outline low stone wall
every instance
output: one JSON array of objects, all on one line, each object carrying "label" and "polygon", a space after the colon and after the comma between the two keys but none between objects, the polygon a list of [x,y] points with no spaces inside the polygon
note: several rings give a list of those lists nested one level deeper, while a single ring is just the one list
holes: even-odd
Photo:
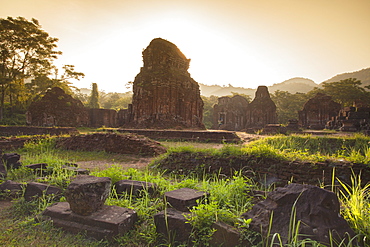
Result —
[{"label": "low stone wall", "polygon": [[31,139],[29,138],[0,138],[0,154],[2,150],[14,150],[23,147],[25,142]]},{"label": "low stone wall", "polygon": [[298,183],[302,183],[316,185],[324,184],[329,186],[332,182],[332,173],[343,182],[351,184],[351,176],[361,174],[362,181],[366,182],[370,180],[370,167],[365,164],[357,164],[340,162],[336,163],[323,162],[317,163],[280,161],[267,158],[256,157],[247,155],[240,156],[217,157],[204,153],[172,153],[162,160],[157,161],[159,169],[163,169],[170,173],[183,174],[196,173],[200,175],[207,173],[220,173],[232,177],[236,171],[240,171],[244,175],[256,179],[265,184],[277,183],[284,186],[288,181]]},{"label": "low stone wall", "polygon": [[54,135],[75,134],[79,133],[76,128],[72,127],[44,127],[24,126],[0,126],[0,136],[9,136],[30,135],[47,135],[45,134]]},{"label": "low stone wall", "polygon": [[159,139],[173,140],[194,141],[224,143],[222,142],[231,143],[236,143],[241,141],[240,137],[237,136],[235,132],[227,131],[209,131],[175,130],[165,130],[143,129],[118,129],[119,132],[124,133],[124,132],[135,133],[146,136],[152,139],[161,140]]}]

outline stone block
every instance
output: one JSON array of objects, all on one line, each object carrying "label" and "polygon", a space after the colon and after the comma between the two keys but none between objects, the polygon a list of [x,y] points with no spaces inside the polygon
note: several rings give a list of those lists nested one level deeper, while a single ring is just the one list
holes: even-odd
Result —
[{"label": "stone block", "polygon": [[[305,185],[292,183],[284,187],[279,187],[268,194],[266,200],[260,202],[254,205],[252,209],[241,216],[246,219],[252,219],[250,226],[251,230],[262,233],[262,235],[266,237],[270,231],[270,236],[275,233],[279,233],[283,243],[287,243],[289,234],[289,223],[291,219],[292,208],[295,208],[295,217],[296,221],[304,222],[299,229],[299,238],[308,237],[325,245],[329,244],[330,239],[338,243],[342,241],[347,242],[349,238],[353,238],[355,234],[346,221],[340,214],[340,203],[335,193],[310,185]],[[352,243],[357,246],[356,239]],[[272,223],[270,224],[272,216]]]},{"label": "stone block", "polygon": [[244,247],[251,246],[246,244],[241,245],[240,238],[240,232],[235,228],[225,223],[221,222],[216,222],[211,226],[216,230],[214,233],[210,241],[210,245],[213,246],[231,247],[238,246],[246,246]]},{"label": "stone block", "polygon": [[11,197],[17,196],[17,195],[21,194],[24,185],[21,183],[16,182],[9,180],[6,181],[1,184],[0,185],[0,192],[5,192],[10,194],[7,194]]},{"label": "stone block", "polygon": [[145,190],[147,190],[150,195],[153,195],[156,191],[157,186],[156,184],[142,181],[128,180],[120,180],[114,184],[117,194],[128,193],[136,196],[140,195],[140,191]]},{"label": "stone block", "polygon": [[170,191],[165,193],[165,198],[168,203],[174,208],[180,211],[187,212],[188,212],[190,208],[197,205],[196,201],[204,198],[208,194],[205,192],[196,190],[188,188],[181,188],[181,189]]},{"label": "stone block", "polygon": [[109,195],[111,186],[111,179],[108,177],[100,177],[88,176],[80,176],[70,183],[65,192],[65,196],[70,205],[71,210],[75,213],[86,216],[92,214],[92,213],[101,209],[105,201]]},{"label": "stone block", "polygon": [[86,232],[87,235],[96,239],[110,239],[118,235],[124,234],[134,227],[133,226],[137,219],[137,214],[134,210],[116,206],[109,206],[105,205],[99,210],[94,212],[88,216],[82,216],[71,211],[70,206],[68,202],[60,202],[54,204],[46,209],[42,214],[43,218],[48,218],[52,221],[54,226],[59,227],[65,230],[76,234]]},{"label": "stone block", "polygon": [[46,169],[48,165],[49,164],[43,163],[36,163],[38,164],[34,164],[26,165],[24,166],[30,169],[36,170],[37,169]]},{"label": "stone block", "polygon": [[25,192],[24,197],[26,201],[31,201],[36,198],[39,197],[40,197],[44,194],[49,195],[53,194],[56,195],[56,196],[61,194],[62,193],[62,189],[58,188],[58,187],[45,184],[41,183],[33,182],[31,182],[27,184]]},{"label": "stone block", "polygon": [[16,153],[6,153],[2,155],[2,159],[7,168],[10,169],[12,168],[13,169],[19,168],[21,166],[20,159],[20,155]]},{"label": "stone block", "polygon": [[187,222],[186,218],[183,216],[190,213],[181,212],[171,208],[167,208],[167,209],[158,213],[154,215],[154,221],[156,228],[156,232],[168,241],[173,241],[179,243],[190,242],[190,239],[192,228],[191,224]]}]

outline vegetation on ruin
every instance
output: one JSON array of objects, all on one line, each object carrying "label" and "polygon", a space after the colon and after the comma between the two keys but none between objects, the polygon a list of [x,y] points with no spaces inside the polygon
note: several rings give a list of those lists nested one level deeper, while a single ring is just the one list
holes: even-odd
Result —
[{"label": "vegetation on ruin", "polygon": [[[117,195],[114,189],[105,204],[121,206],[134,209],[138,212],[139,220],[135,226],[130,232],[111,241],[98,241],[85,238],[83,234],[76,236],[55,228],[48,222],[44,221],[36,222],[35,218],[48,206],[55,202],[56,198],[45,196],[35,201],[27,202],[19,195],[9,209],[1,211],[0,216],[3,223],[0,227],[3,233],[0,237],[0,243],[7,246],[55,246],[55,244],[69,246],[175,246],[170,242],[159,242],[156,235],[154,222],[152,216],[166,207],[162,199],[164,192],[186,187],[209,192],[206,204],[200,204],[191,210],[192,216],[187,219],[193,225],[193,246],[207,246],[206,242],[213,233],[212,224],[217,220],[221,220],[236,227],[242,229],[242,237],[257,246],[271,246],[271,242],[267,239],[262,240],[260,235],[248,230],[248,220],[241,219],[240,215],[252,207],[254,202],[249,192],[255,190],[270,191],[273,187],[266,188],[256,182],[237,173],[230,177],[224,177],[220,174],[209,174],[205,176],[181,176],[177,175],[167,176],[162,171],[154,169],[150,165],[144,170],[130,168],[124,169],[117,164],[106,168],[93,170],[91,175],[98,176],[110,177],[113,183],[129,176],[134,180],[152,182],[158,185],[159,193],[152,197],[146,190],[138,197],[129,194]],[[181,152],[205,152],[217,157],[228,157],[242,155],[249,153],[262,156],[268,155],[287,158],[290,152],[296,157],[295,153],[306,152],[306,157],[323,155],[337,155],[336,148],[342,150],[341,157],[349,160],[354,151],[363,152],[362,146],[370,141],[368,137],[358,135],[353,137],[341,137],[336,138],[305,136],[283,136],[269,137],[255,141],[246,146],[236,145],[224,145],[219,149],[212,148],[211,144],[199,144],[195,145],[191,143],[181,144],[173,142],[164,143],[169,149],[168,153]],[[55,149],[53,138],[28,143],[23,149],[17,150],[22,156],[23,165],[34,163],[48,163],[51,171],[47,177],[41,178],[38,174],[32,173],[23,168],[8,171],[9,175],[7,179],[25,183],[31,181],[44,182],[66,188],[74,174],[61,169],[62,164],[84,160],[103,160],[118,156],[101,152],[84,152]],[[342,214],[348,221],[359,237],[370,239],[370,190],[369,184],[362,188],[360,178],[353,178],[353,184],[343,184],[345,191],[336,191],[342,203]],[[298,240],[294,234],[288,246],[322,246],[311,240]],[[278,239],[279,235],[271,234],[273,238]],[[345,243],[339,246],[353,246]],[[121,154],[121,160],[126,159]],[[7,197],[5,192],[1,197]],[[262,198],[266,195],[261,193]],[[292,233],[296,232],[293,227]]]}]

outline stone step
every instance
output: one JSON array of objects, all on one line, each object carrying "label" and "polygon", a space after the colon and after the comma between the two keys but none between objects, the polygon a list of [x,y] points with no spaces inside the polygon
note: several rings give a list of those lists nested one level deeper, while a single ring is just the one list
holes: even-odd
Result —
[{"label": "stone step", "polygon": [[86,231],[88,235],[98,239],[109,238],[128,232],[133,226],[137,218],[137,214],[134,210],[116,206],[110,206],[104,205],[101,210],[95,212],[88,216],[84,216],[74,213],[70,210],[70,206],[68,202],[60,202],[54,204],[46,209],[42,214],[43,217],[49,217],[53,221],[55,226],[60,227],[73,233],[78,233]]}]

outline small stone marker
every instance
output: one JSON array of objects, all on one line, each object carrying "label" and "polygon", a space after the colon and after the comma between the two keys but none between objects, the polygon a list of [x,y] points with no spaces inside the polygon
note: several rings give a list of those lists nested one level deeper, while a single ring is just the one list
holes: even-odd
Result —
[{"label": "small stone marker", "polygon": [[101,209],[109,195],[110,191],[111,183],[111,179],[108,177],[81,176],[70,183],[65,192],[65,196],[70,205],[71,210],[75,213],[81,215],[85,216],[90,215],[95,212]]},{"label": "small stone marker", "polygon": [[142,181],[128,180],[120,180],[114,184],[117,194],[121,194],[125,192],[133,195],[138,196],[142,190],[147,190],[147,191],[151,196],[155,193],[157,186],[156,184]]},{"label": "small stone marker", "polygon": [[181,189],[170,191],[165,193],[165,198],[168,203],[174,208],[180,211],[184,212],[188,212],[190,208],[197,205],[197,200],[205,198],[207,194],[206,192],[196,190],[188,188],[181,188]]}]

